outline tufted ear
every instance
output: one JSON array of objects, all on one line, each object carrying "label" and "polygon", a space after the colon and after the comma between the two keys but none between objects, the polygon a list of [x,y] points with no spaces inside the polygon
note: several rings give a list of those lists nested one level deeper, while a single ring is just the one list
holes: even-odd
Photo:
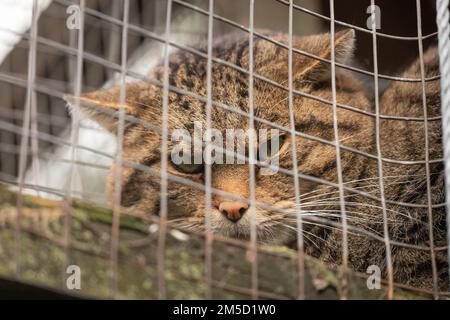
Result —
[{"label": "tufted ear", "polygon": [[[110,132],[115,133],[117,129],[118,115],[121,106],[120,97],[120,85],[109,89],[104,89],[83,94],[79,97],[65,94],[64,99],[68,104],[72,111],[79,105],[79,111],[85,116],[96,122]],[[123,106],[124,110],[127,115],[137,116],[139,110],[146,106],[150,107],[149,101],[153,100],[154,93],[151,87],[147,84],[143,82],[127,83],[125,96],[126,100]]]},{"label": "tufted ear", "polygon": [[[329,80],[331,76],[331,64],[323,61],[295,53],[293,60],[294,80],[302,82],[316,82]],[[330,60],[332,59],[332,45],[330,32],[325,34],[317,35],[300,38],[294,42],[294,47],[315,55],[323,59]],[[355,34],[354,29],[345,29],[335,34],[335,39],[334,43],[335,51],[335,61],[338,63],[347,64],[352,57],[354,52]]]}]

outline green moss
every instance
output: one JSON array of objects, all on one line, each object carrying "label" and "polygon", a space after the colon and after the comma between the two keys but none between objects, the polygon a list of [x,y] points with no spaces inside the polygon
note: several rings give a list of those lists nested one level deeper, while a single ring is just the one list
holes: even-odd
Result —
[{"label": "green moss", "polygon": [[[112,214],[111,210],[74,200],[73,205],[70,234],[70,246],[64,246],[64,208],[61,203],[24,195],[23,203],[29,212],[20,219],[22,229],[20,251],[21,270],[20,276],[23,281],[55,288],[64,288],[67,265],[76,264],[81,268],[81,292],[76,293],[88,296],[103,298],[111,298],[112,278],[112,262],[110,258]],[[120,224],[117,269],[117,299],[158,299],[157,236],[149,233],[147,221],[121,213]],[[169,229],[166,239],[164,255],[164,271],[167,299],[203,299],[208,291],[208,287],[205,281],[205,250],[203,238],[192,235],[185,241],[180,241],[172,236]],[[212,263],[213,297],[219,299],[232,299],[249,298],[252,283],[251,266],[247,249],[218,241],[213,241]],[[270,247],[258,253],[258,289],[270,295],[261,297],[297,298],[298,268],[296,251],[282,247]],[[306,265],[305,279],[306,297],[312,299],[336,299],[340,290],[339,270],[333,271],[321,262],[310,257],[305,257]],[[0,277],[14,277],[16,268],[15,241],[15,227],[10,220],[0,230]],[[367,289],[364,280],[350,274],[349,291],[349,298],[375,299],[384,298],[385,289],[372,291]],[[16,195],[0,185],[0,215],[15,210],[16,202]],[[52,211],[53,217],[45,230],[36,224],[36,216],[44,215]],[[415,294],[397,289],[394,296],[399,299],[419,298]],[[55,216],[55,211],[61,214]]]}]

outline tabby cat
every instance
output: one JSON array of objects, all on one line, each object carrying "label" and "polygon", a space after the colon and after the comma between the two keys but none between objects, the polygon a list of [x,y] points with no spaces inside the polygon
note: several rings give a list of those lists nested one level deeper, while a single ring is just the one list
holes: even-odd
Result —
[{"label": "tabby cat", "polygon": [[[293,38],[293,47],[324,59],[315,59],[293,51],[293,116],[296,130],[295,145],[297,163],[293,163],[288,91],[273,83],[288,87],[288,48],[255,36],[253,54],[254,70],[253,103],[256,129],[286,128],[278,136],[268,137],[282,142],[275,152],[281,169],[273,175],[260,175],[260,166],[256,166],[255,208],[249,209],[250,177],[249,164],[212,164],[212,187],[223,192],[212,196],[211,227],[216,234],[243,239],[250,238],[251,215],[254,211],[258,238],[261,243],[295,245],[297,216],[302,215],[305,252],[333,265],[342,264],[342,239],[341,200],[344,201],[347,219],[349,263],[353,269],[364,272],[369,265],[378,265],[386,275],[386,247],[384,242],[383,205],[380,191],[376,136],[375,105],[364,93],[363,85],[348,71],[336,68],[337,127],[339,140],[343,195],[339,196],[339,176],[337,170],[331,73],[331,38],[329,34]],[[448,275],[445,245],[445,209],[440,204],[444,203],[442,161],[430,161],[430,193],[427,193],[427,171],[424,162],[426,152],[424,122],[382,117],[380,121],[379,133],[381,150],[385,205],[395,281],[425,288],[433,288],[430,230],[434,234],[435,257],[439,288],[446,289]],[[158,214],[160,210],[160,176],[162,145],[161,137],[163,89],[148,80],[127,84],[125,113],[139,121],[127,121],[124,129],[122,185],[121,204],[147,214]],[[212,99],[219,103],[212,106],[211,127],[224,132],[228,129],[249,129],[249,77],[243,70],[249,70],[249,36],[233,34],[219,39],[213,43],[212,84]],[[169,55],[169,86],[179,89],[168,94],[168,131],[184,129],[193,134],[195,121],[206,127],[206,102],[197,96],[207,96],[207,58],[185,51],[179,51]],[[204,164],[174,164],[169,156],[176,143],[168,140],[168,217],[177,226],[198,231],[205,230],[205,192],[197,186],[205,184]],[[394,82],[380,98],[379,109],[381,115],[423,118],[422,87],[421,82]],[[117,134],[117,115],[120,104],[120,87],[83,94],[81,98],[81,111],[111,132]],[[335,61],[347,65],[353,54],[355,39],[354,30],[343,30],[335,34]],[[440,121],[430,119],[428,126],[429,160],[442,158]],[[427,111],[429,118],[439,117],[439,81],[426,81]],[[427,78],[439,74],[436,48],[426,51],[424,62]],[[420,63],[416,62],[401,76],[420,79]],[[162,82],[165,76],[162,63],[149,74],[150,79]],[[295,197],[293,169],[298,170],[300,198]],[[288,35],[268,33],[272,39],[287,45]],[[112,195],[115,173],[114,166],[111,171],[108,190]],[[195,49],[207,53],[207,43],[200,43]],[[128,163],[140,164],[140,168],[125,165]],[[74,98],[67,97],[68,102],[74,106]],[[182,94],[181,89],[193,94]],[[428,196],[432,206],[428,209]],[[219,63],[218,59],[230,64]]]}]

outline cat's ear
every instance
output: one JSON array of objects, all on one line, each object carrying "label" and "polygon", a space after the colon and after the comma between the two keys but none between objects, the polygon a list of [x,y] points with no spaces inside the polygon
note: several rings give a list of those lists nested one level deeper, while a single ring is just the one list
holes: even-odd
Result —
[{"label": "cat's ear", "polygon": [[[118,118],[121,105],[120,97],[121,93],[120,86],[116,86],[109,89],[103,89],[83,94],[78,97],[70,95],[65,95],[64,99],[68,104],[72,112],[79,106],[79,110],[82,115],[96,122],[108,131],[115,133],[117,129]],[[144,96],[148,89],[148,85],[140,82],[127,84],[125,94],[126,100],[123,106],[126,115],[136,116],[137,113],[140,106],[138,102],[143,94]]]},{"label": "cat's ear", "polygon": [[[304,81],[311,82],[324,81],[330,79],[331,75],[331,64],[327,62],[298,54],[293,57],[293,68],[295,81]],[[331,60],[332,56],[332,43],[330,33],[325,34],[305,37],[299,41],[299,48],[323,59]],[[353,55],[355,44],[355,33],[353,29],[345,29],[335,34],[334,46],[335,48],[335,63],[348,64]]]}]

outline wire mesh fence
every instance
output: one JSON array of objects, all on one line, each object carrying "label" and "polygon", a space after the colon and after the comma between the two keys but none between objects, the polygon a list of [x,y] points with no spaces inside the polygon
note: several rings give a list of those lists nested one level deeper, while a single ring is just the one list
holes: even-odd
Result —
[{"label": "wire mesh fence", "polygon": [[[10,72],[4,62],[0,75],[5,107],[0,109],[0,157],[2,242],[0,246],[1,275],[66,290],[73,270],[82,270],[82,294],[118,298],[260,298],[281,299],[377,297],[391,299],[416,294],[436,298],[449,297],[448,235],[444,182],[445,118],[449,91],[439,89],[448,87],[448,58],[448,1],[438,1],[437,12],[431,2],[417,0],[406,9],[415,14],[414,31],[405,35],[380,32],[378,1],[366,1],[367,11],[356,13],[367,19],[367,25],[356,25],[337,18],[346,2],[330,0],[321,2],[273,0],[232,2],[216,0],[200,1],[78,1],[56,0],[41,14],[38,0],[33,1],[30,27],[7,60],[12,66],[16,54],[22,61],[18,72]],[[385,40],[416,44],[416,53],[402,61],[379,58]],[[437,18],[439,29],[428,32],[428,9]],[[368,37],[370,46],[354,51],[361,38]],[[371,62],[356,59],[366,50]],[[399,64],[397,72],[390,72],[387,64]],[[279,14],[279,28],[270,18]],[[243,140],[233,140],[243,132]]]}]

